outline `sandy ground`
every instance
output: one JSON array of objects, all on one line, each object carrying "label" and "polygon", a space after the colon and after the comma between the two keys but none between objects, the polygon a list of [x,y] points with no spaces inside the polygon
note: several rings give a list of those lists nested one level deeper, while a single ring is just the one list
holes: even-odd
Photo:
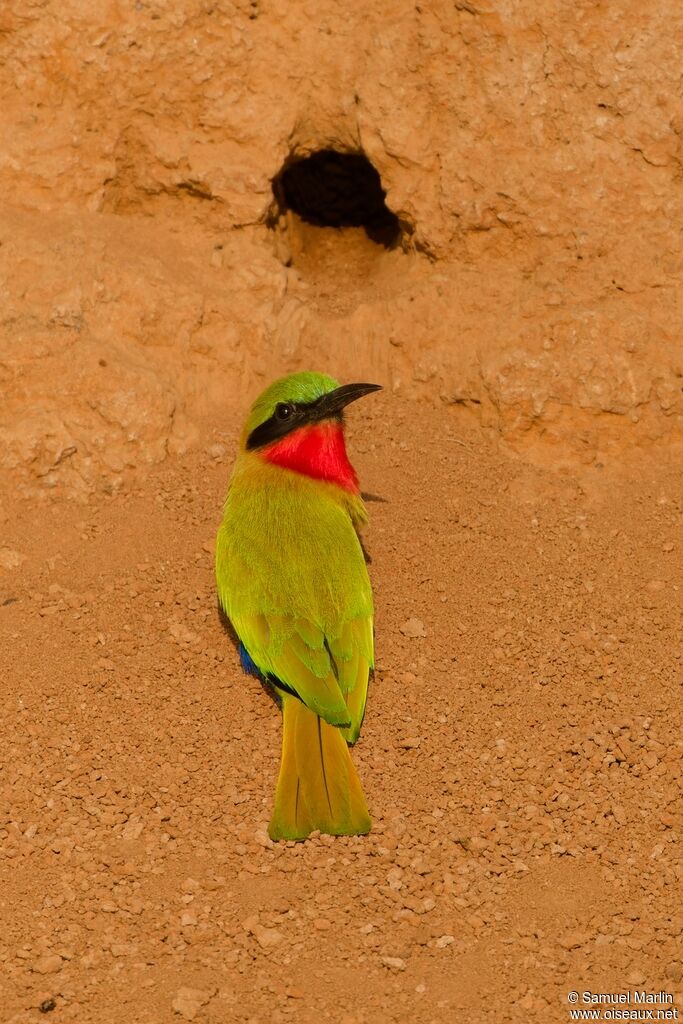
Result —
[{"label": "sandy ground", "polygon": [[501,453],[482,432],[437,411],[383,393],[350,412],[350,448],[364,488],[376,496],[366,537],[376,598],[378,665],[362,739],[354,752],[376,824],[370,837],[273,845],[265,836],[279,757],[279,712],[254,680],[243,675],[216,610],[211,553],[239,422],[236,413],[203,428],[206,447],[153,469],[139,487],[81,505],[56,497],[13,505],[3,523],[0,623],[4,667],[0,742],[0,1020],[17,1024],[37,1020],[53,1006],[54,1020],[125,1024],[291,1020],[344,1022],[567,1021],[569,992],[666,991],[683,1007],[681,816],[681,475],[673,457],[563,475],[536,468]]}]

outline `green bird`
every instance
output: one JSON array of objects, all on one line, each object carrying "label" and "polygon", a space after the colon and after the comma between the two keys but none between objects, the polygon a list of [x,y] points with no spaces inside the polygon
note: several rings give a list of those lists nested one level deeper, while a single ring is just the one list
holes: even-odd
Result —
[{"label": "green bird", "polygon": [[343,410],[351,402],[380,388],[373,384],[343,384],[324,374],[303,371],[277,380],[256,399],[248,416],[230,482],[216,547],[216,575],[219,600],[238,638],[243,669],[273,686],[281,701],[283,720],[282,756],[269,832],[272,840],[302,840],[315,830],[334,835],[366,834],[372,827],[366,800],[347,745],[357,741],[364,716],[369,677],[374,661],[372,592],[358,530],[368,520],[355,472],[349,461],[344,441]]}]

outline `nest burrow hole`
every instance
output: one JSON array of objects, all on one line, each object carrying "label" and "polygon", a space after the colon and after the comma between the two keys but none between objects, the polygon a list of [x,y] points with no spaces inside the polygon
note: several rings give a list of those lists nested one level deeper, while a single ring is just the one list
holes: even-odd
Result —
[{"label": "nest burrow hole", "polygon": [[321,228],[363,228],[369,239],[389,250],[401,245],[403,228],[398,216],[387,207],[379,173],[364,154],[357,152],[342,152],[330,149],[320,149],[304,157],[290,157],[273,181],[273,192],[275,200],[273,221],[290,210],[306,223]]}]

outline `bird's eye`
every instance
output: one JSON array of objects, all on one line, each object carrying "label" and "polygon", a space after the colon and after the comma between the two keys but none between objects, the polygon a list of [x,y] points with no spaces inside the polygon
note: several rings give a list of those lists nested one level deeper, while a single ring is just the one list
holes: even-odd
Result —
[{"label": "bird's eye", "polygon": [[288,420],[294,414],[294,405],[289,403],[279,403],[276,408],[276,418],[282,421]]}]

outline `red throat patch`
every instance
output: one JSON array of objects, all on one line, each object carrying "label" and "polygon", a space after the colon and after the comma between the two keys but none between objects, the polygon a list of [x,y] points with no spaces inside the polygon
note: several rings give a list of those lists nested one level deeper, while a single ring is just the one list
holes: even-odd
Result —
[{"label": "red throat patch", "polygon": [[281,440],[272,444],[263,451],[262,456],[268,462],[313,478],[333,483],[354,494],[359,492],[357,476],[347,457],[342,424],[334,422],[328,422],[310,426],[305,426],[293,431]]}]

